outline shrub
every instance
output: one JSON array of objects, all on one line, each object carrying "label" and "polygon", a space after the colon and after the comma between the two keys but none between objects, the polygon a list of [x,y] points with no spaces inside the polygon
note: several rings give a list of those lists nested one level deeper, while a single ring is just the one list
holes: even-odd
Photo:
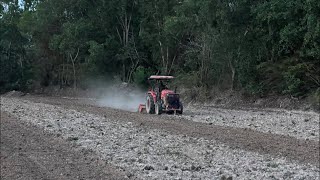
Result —
[{"label": "shrub", "polygon": [[148,86],[147,78],[148,80],[148,77],[153,73],[150,70],[141,66],[139,66],[136,70],[133,75],[134,83],[141,87],[145,87]]},{"label": "shrub", "polygon": [[302,78],[304,78],[306,69],[304,64],[300,63],[298,64],[293,66],[289,66],[287,70],[283,74],[284,81],[285,85],[285,90],[284,88],[283,93],[292,95],[293,96],[300,96],[308,91],[307,87],[305,85],[305,80]]}]

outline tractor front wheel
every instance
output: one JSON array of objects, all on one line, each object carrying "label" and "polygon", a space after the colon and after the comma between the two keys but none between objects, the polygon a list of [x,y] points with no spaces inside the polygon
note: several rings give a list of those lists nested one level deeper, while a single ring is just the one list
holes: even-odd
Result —
[{"label": "tractor front wheel", "polygon": [[146,101],[146,110],[148,114],[154,114],[155,112],[155,104],[152,96],[150,95],[148,95]]}]

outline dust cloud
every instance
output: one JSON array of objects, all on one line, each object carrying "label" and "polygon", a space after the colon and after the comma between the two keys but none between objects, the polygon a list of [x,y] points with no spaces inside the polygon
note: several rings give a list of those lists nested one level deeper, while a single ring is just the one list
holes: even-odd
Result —
[{"label": "dust cloud", "polygon": [[106,88],[103,88],[99,90],[100,92],[98,98],[97,104],[98,106],[107,107],[124,110],[133,112],[137,112],[139,104],[144,104],[145,102],[145,95],[147,91],[146,89],[144,93],[143,91],[137,88],[132,86],[125,83],[120,83],[122,84],[115,84]]}]

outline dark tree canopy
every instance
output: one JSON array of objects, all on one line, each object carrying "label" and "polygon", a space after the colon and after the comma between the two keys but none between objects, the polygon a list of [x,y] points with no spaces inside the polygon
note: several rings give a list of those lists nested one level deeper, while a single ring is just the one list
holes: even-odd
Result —
[{"label": "dark tree canopy", "polygon": [[143,84],[147,76],[154,74],[173,75],[177,76],[180,83],[187,88],[196,87],[206,90],[213,88],[240,90],[255,94],[266,94],[270,93],[287,94],[294,96],[304,96],[311,93],[320,92],[320,0],[271,0],[267,1],[235,0],[228,1],[196,0],[159,0],[155,1],[143,0],[29,0],[20,1],[16,0],[1,0],[0,5],[0,87],[2,92],[14,89],[19,90],[29,90],[36,84],[43,86],[55,85],[75,87],[85,87],[87,78],[105,79],[109,77],[115,77],[125,82]]}]

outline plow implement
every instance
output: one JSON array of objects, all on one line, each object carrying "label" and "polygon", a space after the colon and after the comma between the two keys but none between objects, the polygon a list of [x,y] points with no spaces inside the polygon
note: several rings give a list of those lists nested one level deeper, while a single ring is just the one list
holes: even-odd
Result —
[{"label": "plow implement", "polygon": [[146,108],[145,104],[140,104],[138,108],[138,112],[141,113],[146,113]]}]

